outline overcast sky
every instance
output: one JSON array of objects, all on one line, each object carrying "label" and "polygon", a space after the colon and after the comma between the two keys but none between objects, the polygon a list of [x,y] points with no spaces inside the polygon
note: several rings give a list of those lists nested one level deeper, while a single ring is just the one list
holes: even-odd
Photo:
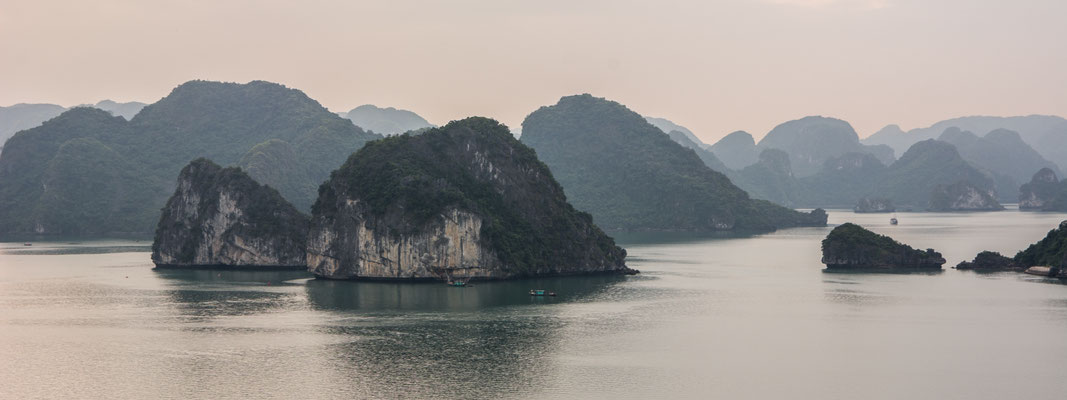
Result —
[{"label": "overcast sky", "polygon": [[734,130],[748,130],[758,138],[783,121],[810,115],[832,116],[850,121],[862,137],[892,122],[908,129],[963,115],[1067,114],[1067,0],[781,0],[627,1],[619,0],[287,1],[195,0],[167,1],[94,0],[90,1],[0,0],[0,106],[23,102],[47,102],[68,105],[104,100],[155,102],[183,81],[194,79],[230,81],[269,80],[302,90],[335,112],[367,103],[411,109],[437,124],[472,115],[492,116],[513,127],[539,106],[555,103],[560,96],[586,92],[616,100],[645,115],[664,117],[688,127],[708,143]]}]

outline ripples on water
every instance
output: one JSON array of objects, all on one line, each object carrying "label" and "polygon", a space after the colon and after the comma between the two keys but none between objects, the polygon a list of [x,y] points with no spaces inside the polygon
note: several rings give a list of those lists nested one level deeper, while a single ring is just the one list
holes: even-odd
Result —
[{"label": "ripples on water", "polygon": [[[476,283],[464,289],[429,283],[406,284],[315,280],[301,271],[151,270],[147,244],[126,241],[70,243],[0,243],[0,398],[398,398],[528,398],[550,396],[569,398],[995,398],[1060,399],[1067,393],[1067,287],[1056,281],[1012,273],[978,274],[949,269],[939,274],[863,274],[823,273],[818,244],[830,228],[804,228],[744,237],[621,235],[619,240],[629,252],[628,264],[644,273],[631,277],[601,276]],[[933,247],[945,254],[951,266],[985,248],[1010,253],[1044,236],[1065,215],[1009,212],[982,214],[898,214],[902,225],[890,227],[887,216],[832,212],[831,224],[853,221],[917,247]],[[559,297],[531,297],[526,292],[533,287],[556,291]]]}]

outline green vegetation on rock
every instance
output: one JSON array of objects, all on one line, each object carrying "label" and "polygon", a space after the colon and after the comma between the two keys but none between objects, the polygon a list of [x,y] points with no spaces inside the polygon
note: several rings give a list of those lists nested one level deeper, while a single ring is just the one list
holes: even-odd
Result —
[{"label": "green vegetation on rock", "polygon": [[931,249],[921,251],[900,243],[887,236],[878,234],[852,223],[846,223],[834,228],[822,242],[822,261],[828,269],[885,270],[940,270],[945,261],[941,254]]},{"label": "green vegetation on rock", "polygon": [[688,230],[695,231],[740,230],[763,231],[786,227],[825,225],[825,213],[804,214],[762,201],[754,201],[724,175],[707,167],[693,150],[682,147],[639,115],[618,103],[584,94],[564,97],[555,105],[543,107],[529,115],[523,123],[522,141],[537,150],[538,157],[548,165],[576,208],[591,213],[597,224],[609,229],[642,230]]},{"label": "green vegetation on rock", "polygon": [[252,177],[279,190],[300,209],[309,210],[319,184],[354,151],[375,137],[332,113],[301,92],[273,83],[256,81],[245,84],[192,81],[176,87],[170,95],[144,108],[130,122],[95,108],[75,107],[38,127],[20,132],[10,139],[0,155],[0,234],[103,235],[121,233],[150,233],[160,210],[173,189],[176,175],[189,160],[204,156],[225,165],[245,166]]},{"label": "green vegetation on rock", "polygon": [[[319,197],[313,208],[313,236],[354,239],[361,226],[397,239],[424,233],[430,223],[440,221],[450,209],[473,213],[482,219],[480,238],[506,268],[503,276],[535,275],[544,271],[576,273],[593,264],[624,272],[625,251],[615,246],[614,241],[593,224],[591,215],[574,210],[547,167],[539,161],[533,150],[516,140],[506,127],[491,119],[472,117],[429,130],[419,135],[399,135],[371,142],[350,157],[319,189]],[[337,252],[329,258],[343,258],[358,242],[343,246],[330,243],[322,244],[322,252]],[[347,268],[360,262],[358,256],[340,268]]]}]

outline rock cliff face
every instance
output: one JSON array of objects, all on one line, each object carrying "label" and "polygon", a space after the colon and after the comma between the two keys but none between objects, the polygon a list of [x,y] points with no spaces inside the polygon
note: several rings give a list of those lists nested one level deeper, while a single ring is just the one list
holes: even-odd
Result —
[{"label": "rock cliff face", "polygon": [[932,249],[917,250],[898,242],[887,236],[877,234],[852,223],[845,223],[832,230],[822,242],[822,262],[826,265],[828,270],[864,270],[887,271],[939,270],[946,261],[940,254]]},{"label": "rock cliff face", "polygon": [[308,218],[283,199],[279,193],[270,187],[260,185],[237,168],[223,168],[208,160],[201,158],[194,161],[181,170],[176,191],[164,207],[155,235],[152,258],[157,267],[199,267],[306,268],[305,253]]},{"label": "rock cliff face", "polygon": [[860,199],[854,208],[855,213],[886,213],[895,212],[895,207],[890,199],[882,198],[873,198],[865,197]]},{"label": "rock cliff face", "polygon": [[1021,186],[1019,196],[1019,206],[1020,210],[1044,210],[1050,207],[1060,192],[1060,184],[1055,172],[1048,168],[1043,168],[1033,175],[1030,182]]},{"label": "rock cliff face", "polygon": [[320,188],[320,196],[314,207],[307,249],[308,269],[317,276],[336,279],[501,279],[513,277],[599,273],[636,273],[624,265],[625,251],[591,222],[592,218],[568,205],[562,189],[531,149],[518,142],[503,125],[485,118],[468,118],[415,136],[402,135],[370,143],[354,155]]},{"label": "rock cliff face", "polygon": [[930,211],[997,211],[1002,210],[1005,208],[996,201],[995,194],[978,188],[966,181],[961,181],[951,185],[936,185],[931,194]]}]

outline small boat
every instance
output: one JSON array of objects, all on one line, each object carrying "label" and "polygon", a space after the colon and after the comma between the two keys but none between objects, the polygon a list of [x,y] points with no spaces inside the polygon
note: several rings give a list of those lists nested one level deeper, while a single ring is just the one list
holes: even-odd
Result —
[{"label": "small boat", "polygon": [[32,243],[24,243],[24,246],[32,246]]},{"label": "small boat", "polygon": [[1034,266],[1027,268],[1024,272],[1028,274],[1047,277],[1056,275],[1059,273],[1059,269],[1054,267],[1046,266]]},{"label": "small boat", "polygon": [[466,286],[466,282],[464,281],[451,281],[447,283],[448,286],[457,287],[464,287]]},{"label": "small boat", "polygon": [[890,219],[890,224],[893,225],[897,225],[898,223],[898,222],[897,218],[894,217]]},{"label": "small boat", "polygon": [[533,289],[528,293],[532,296],[544,296],[547,294],[546,290],[542,289]]},{"label": "small boat", "polygon": [[548,292],[548,296],[556,297],[554,296],[558,295],[554,292]]}]

